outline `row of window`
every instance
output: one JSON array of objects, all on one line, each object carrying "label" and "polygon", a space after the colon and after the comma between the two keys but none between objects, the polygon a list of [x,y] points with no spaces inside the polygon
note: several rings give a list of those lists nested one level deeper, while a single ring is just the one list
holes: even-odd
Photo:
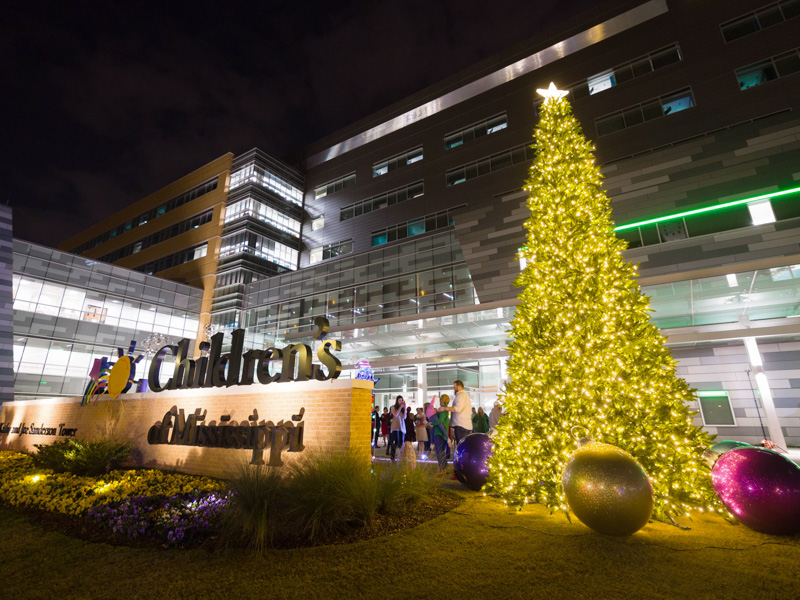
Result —
[{"label": "row of window", "polygon": [[737,69],[735,73],[741,90],[748,89],[766,82],[772,80],[792,74],[800,71],[800,49],[797,48],[792,50],[772,57],[763,61]]},{"label": "row of window", "polygon": [[497,132],[507,128],[507,115],[504,113],[472,125],[454,133],[445,136],[444,142],[446,150],[452,149],[477,138]]},{"label": "row of window", "polygon": [[295,219],[271,207],[266,205],[251,197],[247,197],[233,203],[226,208],[225,218],[224,223],[228,223],[244,217],[251,217],[268,224],[295,237],[299,237],[300,233],[301,223]]},{"label": "row of window", "polygon": [[424,217],[413,219],[406,222],[373,232],[371,241],[372,246],[376,246],[418,235],[454,225],[451,215],[453,209],[430,214]]},{"label": "row of window", "polygon": [[[682,55],[679,44],[675,43],[669,46],[639,57],[627,62],[588,77],[570,85],[566,88],[571,94],[572,99],[576,100],[585,97],[596,94],[630,80],[647,74],[651,72],[681,61]],[[537,98],[534,103],[536,109],[544,102],[544,98]]]},{"label": "row of window", "polygon": [[99,258],[100,261],[107,262],[114,262],[123,258],[139,252],[142,250],[167,240],[190,230],[195,229],[211,221],[213,212],[212,209],[159,231],[133,243],[118,249]]},{"label": "row of window", "polygon": [[353,240],[349,239],[325,245],[311,250],[310,255],[310,264],[314,264],[327,259],[333,258],[351,253],[353,249]]},{"label": "row of window", "polygon": [[353,255],[264,279],[248,290],[247,306],[256,306],[335,289],[344,286],[375,281],[384,278],[464,261],[463,253],[453,231],[443,230],[431,235],[417,236],[404,242],[372,248],[369,252]]},{"label": "row of window", "polygon": [[624,109],[596,119],[597,135],[602,136],[652,120],[676,113],[694,106],[694,101],[691,88],[674,92]]},{"label": "row of window", "polygon": [[72,253],[79,254],[108,241],[113,238],[144,224],[168,212],[216,189],[219,181],[215,177],[213,180],[203,183],[155,208],[151,209],[135,218],[127,221],[123,224],[92,239],[72,249]]},{"label": "row of window", "polygon": [[151,275],[175,266],[207,256],[207,242],[203,244],[172,254],[133,269]]},{"label": "row of window", "polygon": [[675,43],[667,47],[589,77],[586,79],[572,85],[568,88],[575,100],[604,91],[632,79],[681,61],[682,57],[679,45]]},{"label": "row of window", "polygon": [[771,4],[721,25],[722,34],[726,42],[730,42],[736,39],[743,37],[800,15],[800,0],[783,0]]},{"label": "row of window", "polygon": [[398,168],[404,167],[423,160],[423,151],[422,146],[414,149],[393,157],[373,164],[373,178],[383,175]]},{"label": "row of window", "polygon": [[508,167],[531,160],[535,157],[535,152],[531,146],[526,144],[511,149],[494,155],[487,158],[451,169],[446,172],[446,184],[448,187],[459,184],[471,179]]},{"label": "row of window", "polygon": [[315,188],[315,200],[326,196],[338,191],[354,186],[356,182],[356,177],[355,172],[322,185]]},{"label": "row of window", "polygon": [[256,346],[270,345],[274,338],[264,340],[263,335],[273,335],[280,331],[311,326],[316,316],[324,315],[335,325],[407,315],[474,304],[474,289],[468,269],[461,263],[456,265],[447,265],[421,272],[414,272],[332,290],[295,299],[288,299],[244,311],[245,326],[248,330],[248,336],[252,335],[260,340],[252,343]]},{"label": "row of window", "polygon": [[297,269],[298,251],[273,240],[253,232],[245,231],[224,237],[221,242],[220,259],[236,254],[245,253],[267,260],[291,270]]},{"label": "row of window", "polygon": [[302,190],[295,187],[268,171],[254,165],[248,165],[248,166],[232,174],[229,189],[232,190],[246,183],[254,183],[263,187],[273,192],[284,199],[297,205],[302,207]]},{"label": "row of window", "polygon": [[787,199],[775,202],[765,199],[715,211],[711,211],[687,217],[672,219],[639,227],[621,230],[617,232],[618,237],[627,240],[629,249],[728,231],[745,227],[760,225],[793,218],[800,217],[800,201],[791,201]]},{"label": "row of window", "polygon": [[419,181],[344,207],[340,211],[340,221],[348,220],[354,217],[387,207],[404,201],[422,196],[424,193],[424,186],[423,181]]}]

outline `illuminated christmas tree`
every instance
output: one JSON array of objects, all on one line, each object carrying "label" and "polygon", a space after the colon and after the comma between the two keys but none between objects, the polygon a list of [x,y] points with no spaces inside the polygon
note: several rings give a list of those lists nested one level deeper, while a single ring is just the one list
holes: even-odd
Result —
[{"label": "illuminated christmas tree", "polygon": [[621,256],[626,244],[614,235],[609,199],[601,188],[601,176],[594,160],[592,144],[585,138],[565,96],[552,83],[549,90],[538,90],[546,98],[534,136],[537,153],[526,187],[531,215],[525,224],[529,241],[519,253],[527,265],[514,283],[522,289],[509,344],[508,381],[503,400],[504,415],[497,428],[488,489],[512,505],[541,502],[555,511],[569,511],[560,482],[565,463],[577,447],[575,436],[586,436],[623,449],[637,459],[650,477],[655,497],[655,516],[663,519],[682,514],[689,508],[719,508],[701,454],[711,443],[711,437],[693,424],[687,404],[694,396],[685,381],[675,376],[675,362],[650,317],[649,299],[640,292],[635,267]]}]

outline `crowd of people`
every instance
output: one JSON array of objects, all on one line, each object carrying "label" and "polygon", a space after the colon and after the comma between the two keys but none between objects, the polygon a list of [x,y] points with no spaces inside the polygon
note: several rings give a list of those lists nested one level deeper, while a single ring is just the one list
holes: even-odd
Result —
[{"label": "crowd of people", "polygon": [[398,395],[393,406],[383,408],[382,412],[374,405],[372,413],[372,428],[373,436],[372,445],[376,448],[385,447],[387,456],[394,462],[401,452],[416,452],[422,455],[435,454],[440,472],[446,472],[452,451],[464,437],[474,432],[491,434],[502,414],[499,402],[495,402],[492,412],[487,415],[482,407],[474,408],[461,380],[456,380],[453,384],[454,397],[451,404],[450,397],[444,393],[437,399],[435,395],[432,400],[415,409],[407,406],[402,395]]}]

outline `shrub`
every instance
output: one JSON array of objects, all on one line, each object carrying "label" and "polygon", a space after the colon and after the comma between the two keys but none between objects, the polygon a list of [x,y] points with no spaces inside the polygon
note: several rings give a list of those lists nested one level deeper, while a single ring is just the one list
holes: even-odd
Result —
[{"label": "shrub", "polygon": [[112,440],[102,440],[87,442],[70,440],[75,449],[74,455],[67,469],[78,475],[102,475],[119,468],[128,458],[133,446],[128,442],[123,442]]},{"label": "shrub", "polygon": [[70,462],[74,456],[75,449],[71,440],[65,440],[47,444],[34,444],[37,451],[33,458],[34,465],[39,468],[49,469],[58,472],[63,472],[68,470]]},{"label": "shrub", "polygon": [[44,445],[36,444],[37,452],[33,459],[36,466],[59,472],[69,471],[77,475],[102,475],[120,467],[129,457],[132,447],[131,443],[112,440],[83,441],[67,440]]}]

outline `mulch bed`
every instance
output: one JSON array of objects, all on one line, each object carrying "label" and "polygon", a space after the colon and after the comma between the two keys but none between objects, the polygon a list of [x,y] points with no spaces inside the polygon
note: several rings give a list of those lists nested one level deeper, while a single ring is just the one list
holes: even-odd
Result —
[{"label": "mulch bed", "polygon": [[[452,510],[461,504],[463,498],[444,490],[439,490],[431,496],[430,501],[414,505],[405,506],[388,514],[378,514],[372,524],[366,527],[353,527],[351,531],[342,532],[328,538],[312,543],[306,540],[296,540],[292,544],[280,543],[279,548],[303,547],[347,544],[401,532],[412,528]],[[147,548],[162,548],[160,542],[150,538],[132,538],[112,532],[108,529],[85,518],[50,512],[32,508],[16,507],[0,504],[6,508],[24,516],[33,524],[93,543],[106,543],[111,545]],[[212,552],[221,547],[220,541],[213,536],[198,545]]]}]

